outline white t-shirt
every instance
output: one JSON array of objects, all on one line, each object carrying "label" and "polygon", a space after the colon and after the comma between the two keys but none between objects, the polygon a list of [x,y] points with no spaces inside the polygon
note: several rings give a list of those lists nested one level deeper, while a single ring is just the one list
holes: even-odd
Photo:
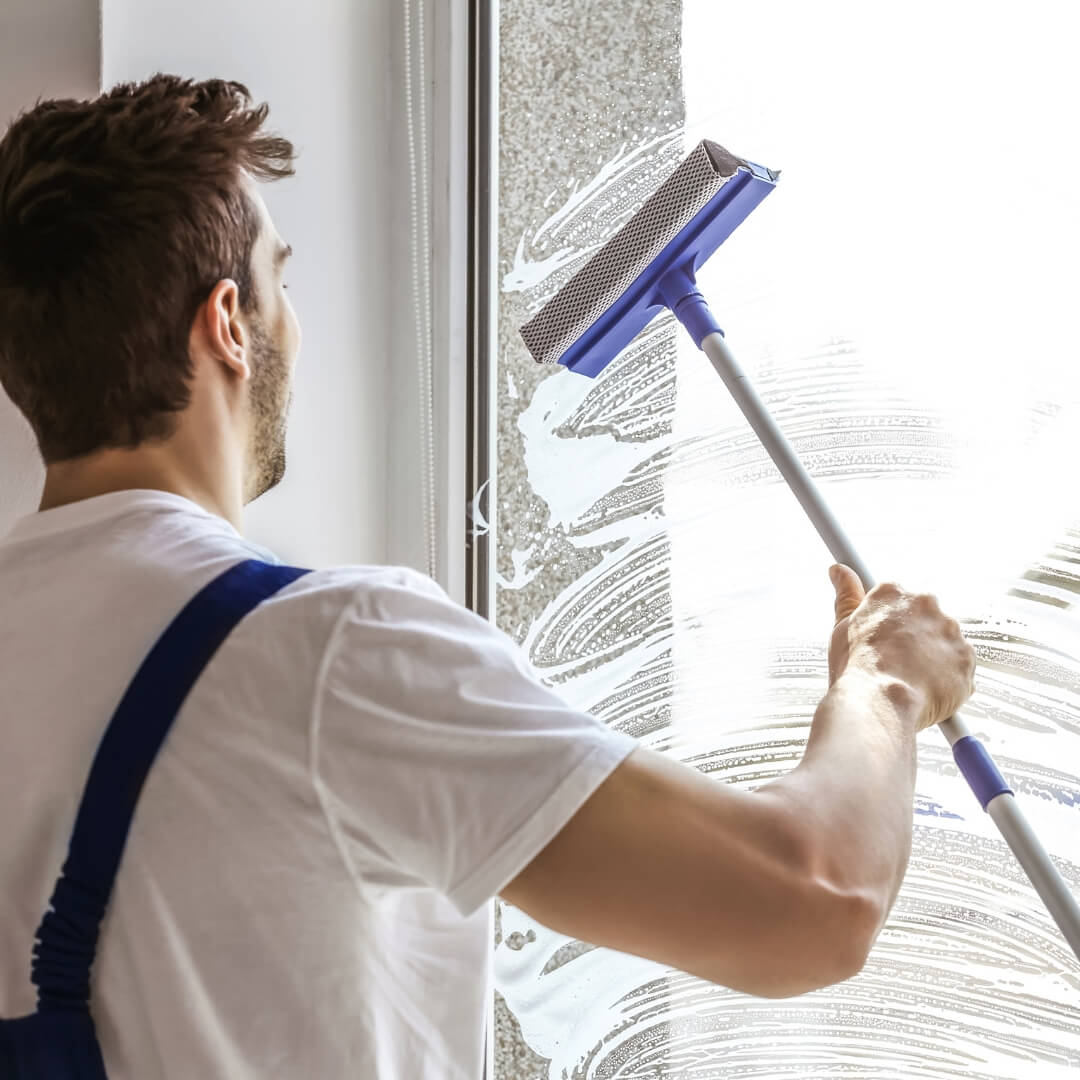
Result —
[{"label": "white t-shirt", "polygon": [[[531,861],[636,744],[547,690],[512,640],[452,600],[428,578],[406,568],[356,565],[311,572],[266,601],[233,630],[193,688],[158,754],[137,806],[91,972],[91,1006],[110,1080],[480,1080],[483,1033],[491,989],[492,897]],[[150,646],[192,595],[230,565],[248,557],[280,561],[219,518],[179,495],[128,489],[20,518],[0,547],[0,1014],[20,1017],[36,1008],[30,968],[34,936],[58,876],[93,755],[118,702]]]}]

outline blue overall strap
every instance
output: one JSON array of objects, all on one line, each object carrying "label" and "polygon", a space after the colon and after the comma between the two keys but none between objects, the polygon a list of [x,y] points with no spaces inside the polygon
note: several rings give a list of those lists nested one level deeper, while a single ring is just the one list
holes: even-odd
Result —
[{"label": "blue overall strap", "polygon": [[91,766],[61,874],[37,934],[31,978],[38,989],[38,1013],[18,1019],[0,1021],[0,1062],[15,1067],[14,1076],[46,1080],[77,1076],[86,1080],[106,1080],[89,1010],[90,974],[99,932],[140,792],[158,751],[194,682],[236,624],[261,602],[309,571],[247,559],[233,566],[200,590],[173,620],[144,659],[104,733]]}]

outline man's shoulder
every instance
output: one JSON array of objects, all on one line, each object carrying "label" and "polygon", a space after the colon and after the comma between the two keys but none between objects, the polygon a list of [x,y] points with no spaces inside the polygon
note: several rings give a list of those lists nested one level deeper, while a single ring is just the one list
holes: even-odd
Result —
[{"label": "man's shoulder", "polygon": [[[431,578],[406,566],[374,564],[348,564],[309,570],[259,605],[247,621],[247,633],[263,644],[267,658],[287,655],[290,669],[306,663],[319,665],[342,650],[354,654],[358,627],[365,627],[366,644],[371,645],[371,630],[376,630],[376,641],[381,641],[383,632],[405,625],[439,626],[458,617],[457,607]],[[298,561],[284,565],[302,566]]]},{"label": "man's shoulder", "polygon": [[250,632],[265,643],[268,657],[287,655],[289,667],[312,665],[319,671],[317,681],[322,683],[333,666],[344,664],[345,677],[350,682],[360,677],[368,685],[387,672],[372,669],[391,665],[390,657],[407,637],[410,652],[431,655],[457,634],[463,622],[475,617],[464,607],[453,601],[438,584],[425,574],[406,566],[377,564],[348,564],[309,570],[261,605],[250,625]]},{"label": "man's shoulder", "polygon": [[449,597],[435,581],[419,571],[404,565],[372,564],[343,564],[331,567],[311,570],[289,585],[281,595],[283,601],[340,611],[346,607],[369,599],[386,601],[395,598],[404,601],[411,597],[436,598],[449,603]]}]

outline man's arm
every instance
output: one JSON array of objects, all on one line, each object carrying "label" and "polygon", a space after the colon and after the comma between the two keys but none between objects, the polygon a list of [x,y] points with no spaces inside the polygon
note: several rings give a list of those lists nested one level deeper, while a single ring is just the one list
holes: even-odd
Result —
[{"label": "man's arm", "polygon": [[841,891],[854,889],[876,897],[880,916],[875,939],[895,900],[909,864],[917,757],[916,737],[922,700],[907,683],[874,676],[851,667],[835,682],[817,709],[804,755],[798,766],[785,775],[758,788],[756,794],[779,801],[821,840],[814,848],[812,873],[832,882]]},{"label": "man's arm", "polygon": [[[909,790],[911,748],[900,739],[879,738],[866,714],[907,708],[890,700],[887,689],[862,681],[839,681],[823,700],[814,719],[815,767],[803,769],[796,784],[782,789],[778,781],[752,792],[719,782],[643,747],[631,753],[529,866],[500,892],[502,897],[550,928],[583,940],[652,959],[743,992],[773,998],[797,995],[849,978],[860,970],[887,911],[888,889],[903,867],[882,861],[883,837],[899,860],[905,854],[887,819],[857,813],[862,828],[840,821],[849,802],[883,798],[895,808]],[[830,767],[828,745],[844,742],[843,766],[857,775],[845,776],[835,813],[823,809],[836,795],[837,776]],[[892,726],[915,725],[911,717],[889,716]],[[848,845],[850,865],[837,855],[840,841]]]},{"label": "man's arm", "polygon": [[803,760],[793,771],[751,792],[722,784],[645,748],[636,749],[590,797],[563,829],[500,895],[550,928],[589,942],[643,956],[746,993],[772,998],[793,996],[843,980],[860,971],[895,899],[909,859],[917,732],[951,715],[973,690],[974,655],[955,622],[941,613],[932,597],[906,594],[893,584],[879,586],[864,598],[853,572],[845,568],[838,578],[837,624],[830,650],[830,689],[817,708]]}]

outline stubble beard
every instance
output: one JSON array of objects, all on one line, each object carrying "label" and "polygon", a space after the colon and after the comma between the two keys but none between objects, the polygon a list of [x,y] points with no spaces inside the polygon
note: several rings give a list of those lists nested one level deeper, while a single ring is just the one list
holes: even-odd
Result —
[{"label": "stubble beard", "polygon": [[261,321],[255,321],[252,328],[253,346],[253,372],[249,395],[251,423],[251,439],[249,457],[251,473],[245,502],[251,502],[278,484],[285,475],[287,420],[292,401],[288,365],[284,354],[266,332]]}]

